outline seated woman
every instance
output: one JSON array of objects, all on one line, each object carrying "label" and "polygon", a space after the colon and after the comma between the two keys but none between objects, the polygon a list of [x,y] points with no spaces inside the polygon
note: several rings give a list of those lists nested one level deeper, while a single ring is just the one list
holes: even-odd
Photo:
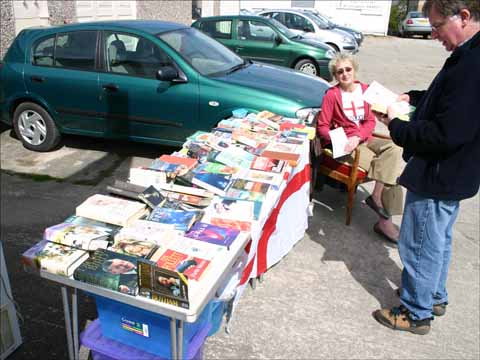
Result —
[{"label": "seated woman", "polygon": [[[348,139],[345,151],[349,153],[358,147],[360,151],[360,166],[368,172],[368,177],[375,181],[373,193],[366,200],[366,204],[378,214],[379,220],[374,226],[374,231],[380,234],[390,241],[397,242],[399,233],[391,220],[391,215],[401,214],[403,206],[403,196],[400,186],[395,183],[402,170],[404,164],[401,155],[401,148],[395,145],[391,140],[372,137],[373,132],[376,124],[374,115],[371,110],[370,105],[363,101],[363,93],[369,86],[354,79],[358,68],[358,64],[352,55],[340,53],[329,62],[329,70],[338,83],[334,86],[327,90],[323,100],[322,109],[317,122],[317,133],[321,140],[323,145],[327,145],[331,142],[329,132],[332,128],[343,127]],[[353,162],[352,156],[347,155],[345,161]]]}]

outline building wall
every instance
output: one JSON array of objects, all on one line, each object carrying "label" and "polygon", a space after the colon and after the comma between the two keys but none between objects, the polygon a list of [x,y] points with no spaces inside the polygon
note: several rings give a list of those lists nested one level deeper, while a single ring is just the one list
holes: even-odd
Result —
[{"label": "building wall", "polygon": [[74,1],[70,1],[52,0],[54,1],[48,1],[49,21],[50,25],[59,25],[67,23],[71,23],[76,21],[76,7]]},{"label": "building wall", "polygon": [[137,9],[137,19],[150,19],[170,21],[181,23],[188,25],[192,24],[192,0],[185,1],[167,0],[160,1],[152,0],[146,1],[137,1],[136,5]]},{"label": "building wall", "polygon": [[0,59],[4,59],[3,58],[8,48],[13,40],[15,36],[15,20],[13,8],[13,0],[2,0],[0,8]]}]

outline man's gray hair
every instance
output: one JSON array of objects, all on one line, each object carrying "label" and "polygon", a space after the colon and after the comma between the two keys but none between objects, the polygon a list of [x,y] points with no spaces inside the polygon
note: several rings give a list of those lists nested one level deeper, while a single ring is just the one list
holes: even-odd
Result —
[{"label": "man's gray hair", "polygon": [[480,23],[480,0],[427,0],[423,6],[423,10],[424,14],[428,17],[433,7],[442,17],[447,17],[459,14],[462,10],[467,9],[470,13],[473,20]]},{"label": "man's gray hair", "polygon": [[357,72],[359,67],[356,59],[352,54],[348,53],[337,53],[329,62],[328,69],[329,67],[329,71],[333,78],[334,77],[335,77],[337,63],[341,61],[349,61],[352,65],[355,71],[356,72]]}]

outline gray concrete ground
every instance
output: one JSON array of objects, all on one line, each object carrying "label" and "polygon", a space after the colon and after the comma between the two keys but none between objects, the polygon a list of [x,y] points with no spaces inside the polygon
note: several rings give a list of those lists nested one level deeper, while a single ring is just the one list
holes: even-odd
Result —
[{"label": "gray concrete ground", "polygon": [[[206,341],[204,354],[206,359],[301,359],[340,358],[349,359],[384,358],[407,359],[476,359],[480,358],[479,287],[480,269],[479,236],[479,195],[462,203],[459,217],[454,228],[453,256],[449,281],[450,304],[446,315],[433,321],[431,334],[424,336],[395,332],[379,325],[371,315],[376,308],[398,304],[394,290],[400,285],[401,264],[396,247],[384,242],[372,229],[376,216],[363,202],[371,190],[371,183],[360,187],[355,201],[352,224],[348,227],[344,225],[346,194],[326,186],[324,190],[315,194],[316,204],[306,235],[282,261],[267,272],[262,283],[258,283],[255,290],[248,288],[241,299],[231,326],[231,333],[220,332]],[[2,128],[1,141],[1,234],[14,296],[24,320],[21,327],[24,343],[10,359],[66,359],[66,350],[60,294],[57,286],[22,271],[19,265],[19,254],[40,239],[44,227],[60,222],[88,195],[101,191],[116,178],[125,178],[131,163],[146,161],[162,153],[170,153],[171,149],[138,144],[108,143],[94,139],[67,137],[61,150],[46,154],[33,153],[22,148],[6,129]],[[358,55],[361,68],[359,79],[368,82],[376,80],[397,92],[426,88],[448,55],[439,44],[430,40],[367,37]],[[96,316],[94,303],[87,297],[82,296],[79,309],[81,326]],[[402,218],[398,216],[393,219],[399,225]],[[19,172],[37,176],[18,176]]]}]

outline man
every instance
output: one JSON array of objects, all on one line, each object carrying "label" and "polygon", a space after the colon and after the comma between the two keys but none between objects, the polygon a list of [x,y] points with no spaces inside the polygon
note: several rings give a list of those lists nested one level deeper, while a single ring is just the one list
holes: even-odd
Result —
[{"label": "man", "polygon": [[382,309],[374,312],[375,319],[389,328],[420,334],[429,333],[432,314],[440,316],[445,313],[448,302],[446,283],[451,255],[452,227],[459,211],[459,201],[473,196],[478,192],[480,177],[480,116],[477,111],[480,99],[480,2],[476,0],[427,0],[423,9],[432,25],[432,38],[439,40],[451,54],[427,91],[411,91],[400,96],[400,100],[408,101],[417,108],[409,123],[393,117],[393,108],[388,108],[388,116],[378,117],[389,129],[392,140],[403,149],[403,156],[407,164],[398,182],[407,189],[407,194],[399,241],[399,253],[404,267],[399,291],[401,306],[390,309]]}]

